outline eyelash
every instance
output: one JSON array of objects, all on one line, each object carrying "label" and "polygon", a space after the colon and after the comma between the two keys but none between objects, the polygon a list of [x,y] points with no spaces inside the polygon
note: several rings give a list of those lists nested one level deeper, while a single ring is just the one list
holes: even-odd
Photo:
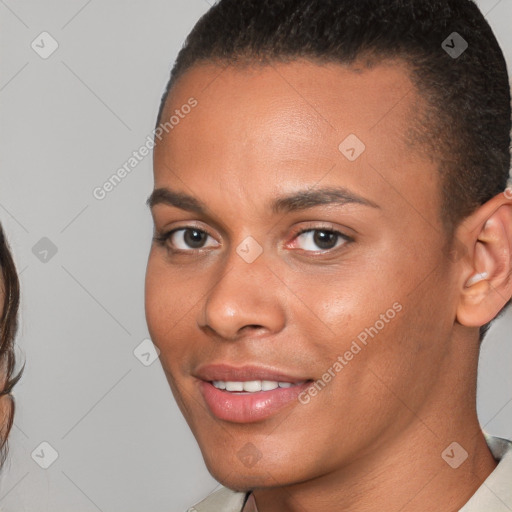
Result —
[{"label": "eyelash", "polygon": [[[340,245],[329,249],[319,249],[318,251],[304,250],[302,252],[319,254],[331,253],[338,250],[354,241],[353,238],[335,229],[324,227],[310,227],[308,228],[303,228],[292,234],[293,240],[294,240],[302,235],[302,234],[312,232],[322,232],[332,234],[337,236],[336,243],[340,238],[345,242]],[[182,249],[175,249],[168,246],[168,243],[173,234],[182,231],[197,231],[213,238],[207,231],[198,228],[194,226],[183,226],[154,237],[154,241],[161,246],[166,247],[174,254],[180,254],[195,253],[206,250],[202,248],[195,249],[191,248],[186,250]]]}]

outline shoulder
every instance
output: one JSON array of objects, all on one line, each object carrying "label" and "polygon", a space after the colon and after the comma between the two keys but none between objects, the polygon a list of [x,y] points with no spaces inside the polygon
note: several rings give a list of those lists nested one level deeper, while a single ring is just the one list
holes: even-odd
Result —
[{"label": "shoulder", "polygon": [[187,510],[187,512],[241,512],[246,496],[246,494],[242,492],[236,492],[223,487],[211,494],[205,499]]}]

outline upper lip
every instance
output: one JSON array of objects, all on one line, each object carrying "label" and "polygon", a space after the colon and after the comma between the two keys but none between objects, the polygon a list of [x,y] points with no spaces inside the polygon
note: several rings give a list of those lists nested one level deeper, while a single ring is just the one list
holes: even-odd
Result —
[{"label": "upper lip", "polygon": [[204,381],[229,381],[236,382],[256,380],[263,380],[295,383],[310,380],[305,377],[299,377],[291,375],[288,373],[271,368],[262,366],[248,365],[238,367],[227,364],[207,364],[199,367],[195,373],[195,376]]}]

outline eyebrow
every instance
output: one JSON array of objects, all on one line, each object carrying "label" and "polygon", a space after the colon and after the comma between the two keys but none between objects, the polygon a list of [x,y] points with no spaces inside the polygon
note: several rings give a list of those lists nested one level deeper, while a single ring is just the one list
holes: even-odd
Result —
[{"label": "eyebrow", "polygon": [[[336,205],[341,206],[347,204],[357,204],[375,208],[381,208],[377,204],[352,192],[345,188],[338,188],[328,187],[323,189],[307,190],[301,191],[278,197],[272,201],[270,205],[271,211],[275,214],[306,210],[315,207],[325,205]],[[157,205],[162,204],[173,206],[177,208],[198,214],[206,215],[208,209],[205,204],[198,200],[194,197],[182,192],[173,191],[167,188],[158,188],[153,191],[147,200],[147,205],[151,208]]]}]

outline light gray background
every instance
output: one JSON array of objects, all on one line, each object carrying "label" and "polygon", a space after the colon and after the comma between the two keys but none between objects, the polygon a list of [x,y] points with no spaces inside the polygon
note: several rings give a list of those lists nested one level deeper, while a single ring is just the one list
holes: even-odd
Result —
[{"label": "light gray background", "polygon": [[[161,95],[174,59],[187,33],[210,5],[204,0],[0,0],[0,170],[0,218],[11,242],[21,276],[23,294],[18,356],[27,360],[25,375],[15,390],[17,412],[10,442],[10,456],[0,480],[0,507],[6,512],[141,512],[180,512],[217,487],[203,465],[199,450],[175,404],[158,361],[146,368],[133,354],[134,349],[148,336],[143,311],[143,281],[152,227],[145,200],[152,188],[151,157],[145,159],[101,202],[91,192],[111,176],[145,141],[153,128]],[[490,433],[512,438],[512,314],[508,314],[493,327],[482,349],[478,406],[481,422]],[[512,70],[512,1],[480,0],[479,4],[497,33]],[[42,31],[48,31],[59,44],[56,53],[43,60],[30,46]],[[60,454],[57,460],[44,471],[30,455],[45,440]],[[59,250],[47,263],[38,260],[31,249],[43,236],[49,238]]]}]

